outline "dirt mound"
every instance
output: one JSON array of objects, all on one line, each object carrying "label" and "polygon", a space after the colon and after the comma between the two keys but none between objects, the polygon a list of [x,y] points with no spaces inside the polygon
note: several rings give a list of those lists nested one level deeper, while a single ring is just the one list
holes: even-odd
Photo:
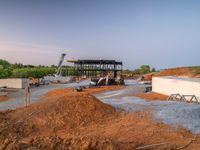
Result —
[{"label": "dirt mound", "polygon": [[[64,92],[69,93],[70,97],[66,95],[64,96],[55,94],[57,92],[53,92],[53,93],[58,96],[54,96],[50,93],[51,96],[46,96],[44,101],[40,103],[32,105],[27,108],[24,108],[16,110],[15,113],[9,113],[8,115],[11,123],[14,122],[18,125],[14,127],[17,133],[19,129],[21,133],[25,134],[30,135],[33,130],[29,131],[30,127],[35,130],[39,131],[48,130],[53,130],[53,128],[59,128],[64,127],[67,129],[75,128],[78,126],[86,125],[92,122],[97,122],[103,118],[115,113],[115,109],[109,105],[107,105],[98,100],[93,96],[86,93],[77,93],[69,89]],[[26,131],[21,132],[22,129]]]},{"label": "dirt mound", "polygon": [[0,146],[7,138],[11,139],[15,138],[20,139],[32,137],[39,135],[44,135],[49,136],[53,135],[55,136],[59,130],[64,129],[67,134],[77,132],[77,129],[83,127],[87,126],[89,124],[97,124],[106,118],[109,118],[110,115],[115,115],[117,114],[114,108],[109,105],[107,105],[96,99],[94,96],[90,95],[91,91],[96,92],[100,91],[107,90],[106,88],[98,89],[91,89],[90,92],[87,91],[78,93],[70,89],[57,90],[50,92],[44,96],[44,100],[36,104],[31,105],[26,108],[21,108],[14,111],[6,111],[0,113],[0,134]]},{"label": "dirt mound", "polygon": [[[75,150],[73,149],[82,150],[113,150],[117,149],[122,150],[131,150],[140,147],[153,144],[166,143],[163,145],[151,148],[154,149],[174,149],[188,143],[194,136],[186,130],[182,129],[176,129],[162,123],[157,122],[151,118],[150,112],[135,112],[131,114],[123,112],[116,112],[114,108],[101,102],[91,95],[91,93],[110,90],[114,87],[105,88],[84,89],[84,92],[75,92],[70,89],[57,90],[50,92],[44,96],[44,100],[36,104],[31,105],[26,108],[22,108],[12,111],[6,111],[0,112],[0,149],[37,149],[46,150],[52,149]],[[196,141],[188,146],[190,147],[188,148],[196,150],[200,145],[200,138],[197,137]]]},{"label": "dirt mound", "polygon": [[200,67],[180,67],[182,68],[177,68],[167,69],[160,72],[154,75],[155,76],[178,76],[193,77],[200,78]]},{"label": "dirt mound", "polygon": [[26,141],[21,141],[13,143],[14,141],[9,141],[6,143],[12,143],[7,146],[7,149],[31,149],[35,150],[37,149],[48,150],[52,149],[52,150],[56,149],[61,150],[114,150],[114,144],[109,140],[105,140],[87,137],[69,138],[64,139],[59,137],[53,136],[49,137],[37,137],[33,139]]},{"label": "dirt mound", "polygon": [[167,100],[168,96],[166,95],[161,94],[153,92],[149,92],[151,93],[145,93],[134,95],[143,99],[150,100]]}]

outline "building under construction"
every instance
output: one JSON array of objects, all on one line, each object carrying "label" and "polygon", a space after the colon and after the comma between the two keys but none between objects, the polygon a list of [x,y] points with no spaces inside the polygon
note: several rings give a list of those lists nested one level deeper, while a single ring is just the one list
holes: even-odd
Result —
[{"label": "building under construction", "polygon": [[118,61],[112,60],[68,60],[68,62],[74,63],[74,70],[76,71],[78,76],[96,77],[97,76],[104,76],[108,75],[108,74],[114,78],[119,74],[122,75],[123,63]]}]

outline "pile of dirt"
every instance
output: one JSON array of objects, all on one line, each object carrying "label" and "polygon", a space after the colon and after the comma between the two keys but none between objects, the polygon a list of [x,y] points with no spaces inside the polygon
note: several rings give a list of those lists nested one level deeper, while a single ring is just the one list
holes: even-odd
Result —
[{"label": "pile of dirt", "polygon": [[181,68],[177,68],[167,69],[162,71],[156,74],[153,75],[155,76],[178,76],[191,77],[200,78],[200,67],[179,67]]},{"label": "pile of dirt", "polygon": [[56,136],[38,136],[38,137],[30,139],[31,140],[17,141],[13,141],[7,140],[7,144],[4,144],[3,146],[10,150],[11,149],[28,149],[39,150],[37,149],[46,150],[56,150],[54,149],[61,150],[114,150],[114,144],[109,140],[95,138],[85,137],[67,138],[63,138]]},{"label": "pile of dirt", "polygon": [[[62,90],[58,92],[53,92],[49,93],[50,96],[46,96],[44,101],[30,106],[28,108],[24,108],[18,109],[14,112],[8,114],[11,123],[16,121],[19,125],[19,126],[23,125],[23,134],[30,135],[32,130],[30,132],[27,128],[27,132],[25,127],[33,127],[36,131],[51,130],[53,129],[50,127],[59,128],[64,127],[67,129],[75,128],[78,126],[85,125],[92,122],[97,122],[101,119],[115,113],[115,109],[112,107],[103,103],[95,98],[95,97],[84,92],[80,93],[75,92],[70,89],[66,89],[68,90],[63,90],[67,93],[70,93],[70,98],[67,94],[64,96],[58,94],[63,91]],[[52,94],[58,95],[53,97]]]},{"label": "pile of dirt", "polygon": [[[0,112],[0,149],[39,149],[43,150],[52,149],[62,149],[71,150],[75,149],[86,150],[92,149],[103,150],[114,150],[119,149],[126,150],[130,150],[147,145],[165,143],[161,145],[150,148],[153,149],[175,149],[187,144],[192,139],[196,137],[192,134],[184,129],[176,129],[163,123],[157,122],[151,118],[151,112],[147,111],[139,112],[135,112],[132,114],[124,112],[116,112],[113,107],[103,103],[90,94],[92,93],[105,91],[122,88],[120,87],[105,87],[103,88],[86,89],[82,92],[76,92],[71,89],[54,90],[43,97],[43,101],[31,105],[26,108],[22,108]],[[194,142],[188,146],[191,149],[197,149],[200,145],[200,138],[197,136]]]},{"label": "pile of dirt", "polygon": [[[12,111],[5,111],[1,112],[0,117],[0,146],[6,143],[6,139],[12,140],[16,138],[16,139],[20,140],[21,139],[33,137],[39,135],[51,136],[55,136],[57,131],[64,129],[67,134],[71,134],[76,133],[79,128],[85,127],[89,124],[99,124],[103,120],[108,118],[112,115],[117,115],[115,109],[109,105],[105,104],[98,100],[93,96],[88,93],[92,92],[96,92],[103,91],[110,89],[110,90],[114,87],[106,87],[102,88],[87,90],[84,92],[76,92],[71,89],[56,90],[51,92],[44,96],[43,101],[36,104],[31,105],[26,108],[22,108]],[[122,87],[116,87],[113,89],[118,89]]]},{"label": "pile of dirt", "polygon": [[148,92],[150,93],[145,93],[134,95],[137,97],[147,100],[165,100],[163,101],[167,100],[168,96],[166,95],[161,94],[154,92]]}]

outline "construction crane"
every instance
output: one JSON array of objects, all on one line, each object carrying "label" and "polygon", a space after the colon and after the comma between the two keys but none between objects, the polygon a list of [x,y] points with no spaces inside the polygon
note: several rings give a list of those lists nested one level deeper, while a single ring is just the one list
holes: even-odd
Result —
[{"label": "construction crane", "polygon": [[54,75],[59,76],[61,73],[62,64],[66,55],[65,53],[62,53],[58,64],[56,74]]}]

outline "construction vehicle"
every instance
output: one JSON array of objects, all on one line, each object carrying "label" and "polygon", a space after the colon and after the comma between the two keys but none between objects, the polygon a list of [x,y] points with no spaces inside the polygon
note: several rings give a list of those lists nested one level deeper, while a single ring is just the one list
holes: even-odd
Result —
[{"label": "construction vehicle", "polygon": [[97,83],[97,85],[101,85],[99,84],[103,83],[104,80],[104,84],[107,85],[108,85],[109,78],[108,74],[106,77],[101,77]]},{"label": "construction vehicle", "polygon": [[118,76],[115,78],[108,74],[109,75],[103,76],[105,77],[96,78],[92,78],[90,84],[92,86],[97,86],[112,85],[124,85],[124,80],[122,76]]},{"label": "construction vehicle", "polygon": [[40,79],[31,77],[29,79],[29,85],[32,86],[38,87],[40,84]]}]

